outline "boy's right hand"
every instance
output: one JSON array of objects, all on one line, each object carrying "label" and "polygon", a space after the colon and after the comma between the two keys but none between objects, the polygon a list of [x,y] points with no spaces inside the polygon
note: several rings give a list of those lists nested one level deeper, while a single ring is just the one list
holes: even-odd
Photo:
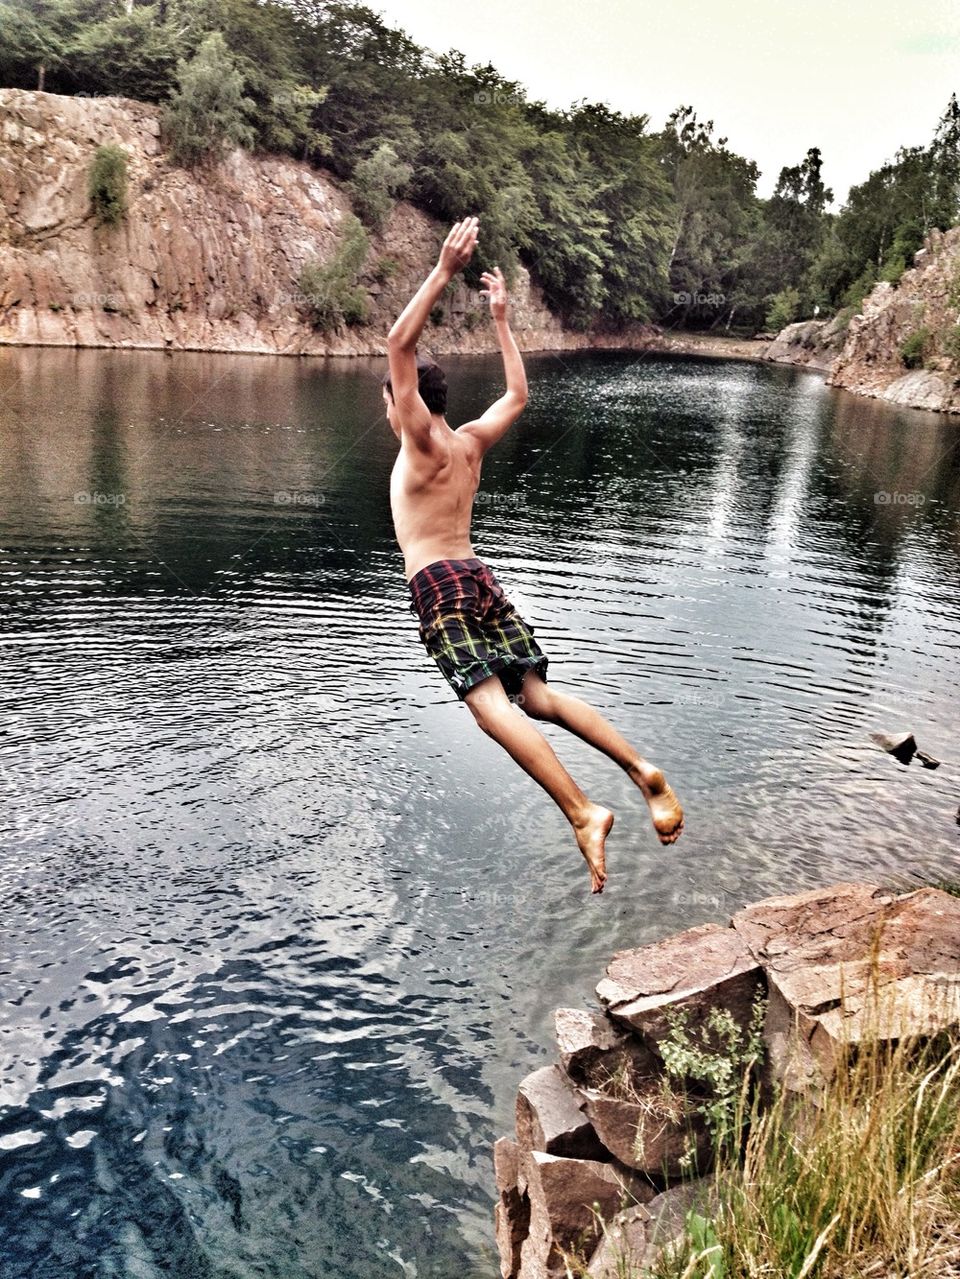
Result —
[{"label": "boy's right hand", "polygon": [[469,263],[477,243],[479,219],[474,216],[455,223],[445,240],[441,250],[438,264],[441,270],[452,276]]}]

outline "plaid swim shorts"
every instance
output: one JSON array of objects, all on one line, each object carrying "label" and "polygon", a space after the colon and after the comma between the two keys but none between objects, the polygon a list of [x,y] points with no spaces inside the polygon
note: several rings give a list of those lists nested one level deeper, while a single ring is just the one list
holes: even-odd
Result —
[{"label": "plaid swim shorts", "polygon": [[478,558],[439,560],[428,565],[410,578],[411,611],[419,617],[421,641],[461,700],[473,686],[496,673],[509,696],[519,694],[524,674],[534,669],[545,679],[548,661],[533,637],[533,629],[521,618],[490,569]]}]

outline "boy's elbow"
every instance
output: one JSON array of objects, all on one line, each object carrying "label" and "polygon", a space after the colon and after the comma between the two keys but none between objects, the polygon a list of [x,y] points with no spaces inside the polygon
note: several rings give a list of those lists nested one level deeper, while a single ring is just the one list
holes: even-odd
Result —
[{"label": "boy's elbow", "polygon": [[412,345],[397,322],[393,325],[388,334],[387,339],[388,349],[399,350],[404,350]]}]

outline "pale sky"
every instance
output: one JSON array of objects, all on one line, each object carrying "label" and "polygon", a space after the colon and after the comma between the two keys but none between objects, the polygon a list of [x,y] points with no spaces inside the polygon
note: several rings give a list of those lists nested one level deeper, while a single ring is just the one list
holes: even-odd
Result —
[{"label": "pale sky", "polygon": [[446,0],[368,0],[389,25],[401,27],[419,44],[439,52],[458,48],[471,64],[492,62],[505,77],[523,83],[532,97],[562,108],[583,97],[628,113],[650,115],[650,129],[659,129],[676,105],[694,105],[700,120],[714,119],[716,136],[727,136],[730,148],[756,161],[761,171],[759,194],[769,196],[782,165],[799,163],[810,146],[821,147],[825,180],[840,207],[850,185],[863,180],[901,145],[927,144],[952,91],[960,91],[960,0],[562,0],[483,0],[470,4]]}]

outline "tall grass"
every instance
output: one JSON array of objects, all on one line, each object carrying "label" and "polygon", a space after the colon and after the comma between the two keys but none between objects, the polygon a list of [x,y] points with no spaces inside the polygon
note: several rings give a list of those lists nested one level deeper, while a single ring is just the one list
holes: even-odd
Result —
[{"label": "tall grass", "polygon": [[925,1043],[905,1040],[896,1045],[869,1040],[847,1059],[816,1100],[798,1104],[781,1093],[764,1112],[753,1102],[741,1160],[721,1154],[715,1172],[716,1211],[710,1220],[691,1213],[682,1240],[660,1256],[651,1273],[654,1279],[835,1279],[842,1277],[936,1279],[960,1274],[960,1037],[944,1034]]}]

